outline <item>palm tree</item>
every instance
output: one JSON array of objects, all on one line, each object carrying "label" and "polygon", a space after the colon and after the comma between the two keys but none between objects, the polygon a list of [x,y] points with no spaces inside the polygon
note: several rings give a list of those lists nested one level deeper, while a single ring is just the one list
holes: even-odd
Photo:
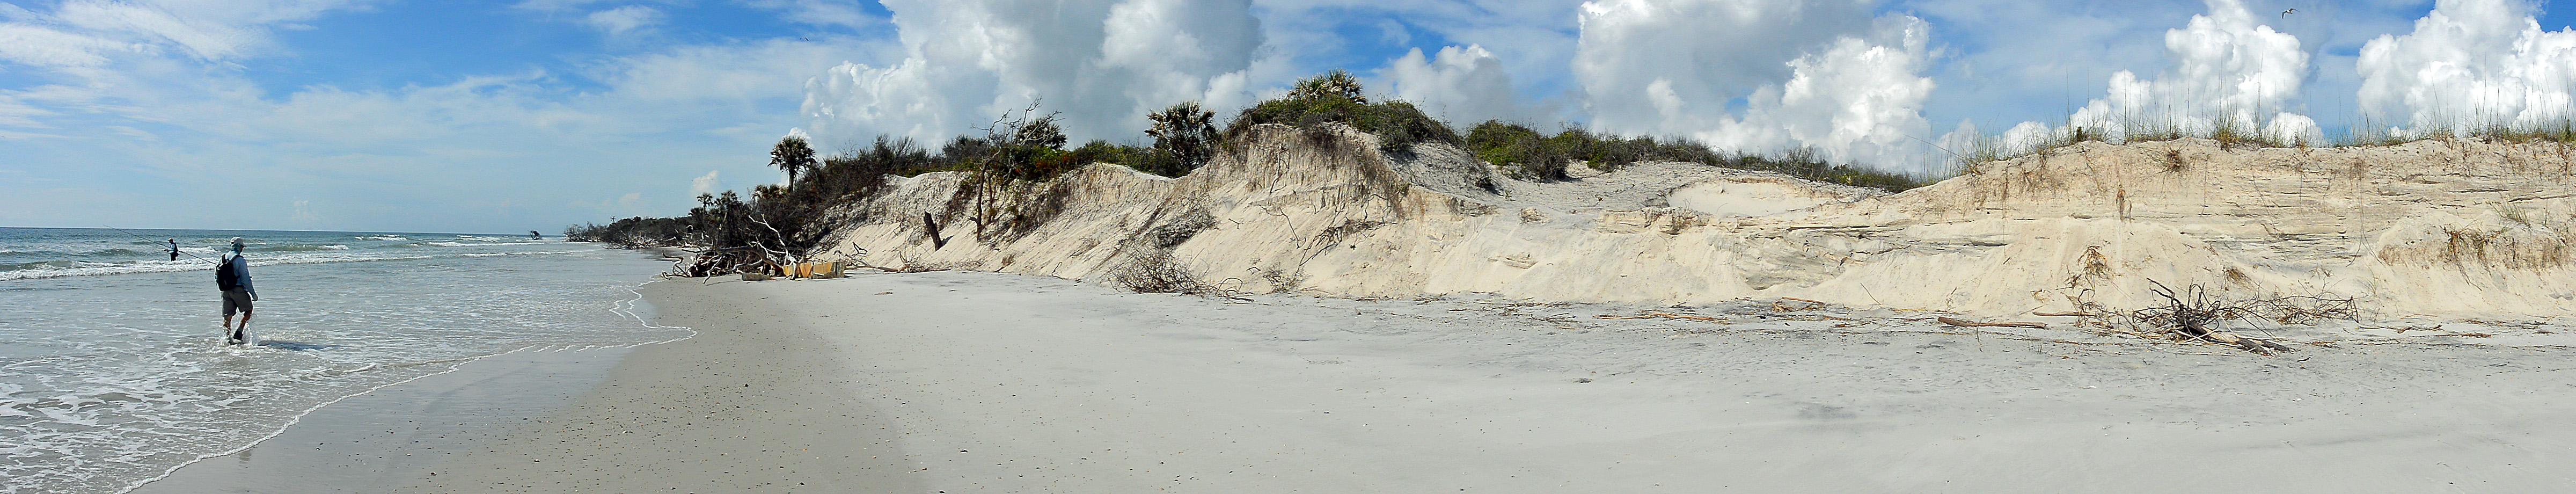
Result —
[{"label": "palm tree", "polygon": [[1146,133],[1155,139],[1155,148],[1170,159],[1169,169],[1148,171],[1175,178],[1188,173],[1206,162],[1213,153],[1216,131],[1212,124],[1214,114],[1202,109],[1197,102],[1183,102],[1147,116],[1153,123]]},{"label": "palm tree", "polygon": [[815,169],[819,167],[815,152],[808,144],[804,137],[791,135],[783,138],[775,145],[770,153],[770,166],[778,168],[787,173],[791,188],[802,171]]}]

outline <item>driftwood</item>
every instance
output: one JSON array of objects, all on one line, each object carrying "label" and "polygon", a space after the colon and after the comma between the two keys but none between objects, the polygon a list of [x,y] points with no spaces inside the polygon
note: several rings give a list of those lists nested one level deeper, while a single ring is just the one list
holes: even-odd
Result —
[{"label": "driftwood", "polygon": [[2456,332],[2450,333],[2423,335],[2425,337],[2463,337],[2486,338],[2491,338],[2495,335],[2489,333],[2469,332]]},{"label": "driftwood", "polygon": [[1726,320],[1720,318],[1705,316],[1681,315],[1666,313],[1649,313],[1641,315],[1631,316],[1596,315],[1595,318],[1608,319],[1636,319],[1659,318],[1684,319],[1692,320],[1715,321],[1722,322]]},{"label": "driftwood", "polygon": [[[1824,302],[1815,300],[1791,297],[1780,297],[1779,300],[1774,301],[1772,305],[1773,310],[1779,312],[1787,312],[1808,310],[1820,308],[1830,304]],[[1791,308],[1785,302],[1792,301],[1804,302],[1812,304],[1804,307]]]},{"label": "driftwood", "polygon": [[2049,317],[2062,316],[2095,317],[2100,315],[2095,313],[2080,311],[2075,311],[2071,312],[2033,312],[2032,315],[2037,316]]},{"label": "driftwood", "polygon": [[2295,351],[2291,347],[2265,339],[2244,336],[2219,330],[2214,326],[2219,322],[2250,318],[2270,319],[2285,323],[2302,323],[2324,317],[2349,317],[2353,315],[2353,299],[2334,299],[2315,297],[2295,297],[2238,301],[2222,301],[2194,285],[2186,292],[2179,293],[2150,279],[2151,292],[2168,301],[2167,305],[2134,311],[2129,316],[2154,328],[2162,329],[2185,341],[2197,340],[2236,346],[2267,357],[2275,352]]},{"label": "driftwood", "polygon": [[1966,321],[1945,317],[1937,317],[1936,320],[1943,324],[1961,327],[2021,327],[2039,329],[2048,329],[2047,325],[2043,323],[2031,322],[1976,322]]}]

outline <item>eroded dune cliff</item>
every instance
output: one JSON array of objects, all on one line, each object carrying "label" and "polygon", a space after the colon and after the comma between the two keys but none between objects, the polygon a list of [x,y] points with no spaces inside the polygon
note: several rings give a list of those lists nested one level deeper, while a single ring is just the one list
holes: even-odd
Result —
[{"label": "eroded dune cliff", "polygon": [[2576,152],[2563,145],[2440,140],[2385,147],[2227,149],[2208,139],[2114,145],[2084,143],[1981,166],[1961,176],[1899,194],[1684,163],[1642,163],[1565,182],[1531,183],[1505,177],[1457,149],[1430,143],[1399,159],[1380,152],[1373,136],[1339,127],[1305,129],[1267,125],[1188,177],[1168,179],[1095,164],[1042,184],[978,188],[966,174],[934,173],[893,181],[885,191],[839,212],[850,220],[820,256],[901,269],[965,269],[1055,276],[1154,289],[1362,296],[1493,296],[1551,301],[1709,303],[1743,298],[1796,297],[1857,306],[1994,314],[2153,306],[2150,282],[2246,297],[2313,295],[2357,298],[2363,312],[2379,317],[2566,317],[2576,308],[2576,229]]}]

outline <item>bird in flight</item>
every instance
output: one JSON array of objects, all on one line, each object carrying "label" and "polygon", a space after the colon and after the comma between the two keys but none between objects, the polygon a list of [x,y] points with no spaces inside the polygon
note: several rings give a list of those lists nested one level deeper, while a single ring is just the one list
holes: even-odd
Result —
[{"label": "bird in flight", "polygon": [[2285,9],[2280,15],[2285,18],[2288,15],[2296,13],[2296,8]]}]

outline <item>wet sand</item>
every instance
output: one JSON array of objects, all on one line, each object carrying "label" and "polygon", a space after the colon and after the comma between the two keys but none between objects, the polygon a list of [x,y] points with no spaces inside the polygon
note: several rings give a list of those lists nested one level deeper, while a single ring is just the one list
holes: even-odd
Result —
[{"label": "wet sand", "polygon": [[606,378],[610,370],[630,352],[629,348],[579,351],[524,351],[474,361],[448,372],[354,396],[316,410],[277,435],[240,452],[195,462],[129,492],[136,494],[261,493],[379,493],[431,472],[433,468],[517,431],[525,422],[550,415]]}]

